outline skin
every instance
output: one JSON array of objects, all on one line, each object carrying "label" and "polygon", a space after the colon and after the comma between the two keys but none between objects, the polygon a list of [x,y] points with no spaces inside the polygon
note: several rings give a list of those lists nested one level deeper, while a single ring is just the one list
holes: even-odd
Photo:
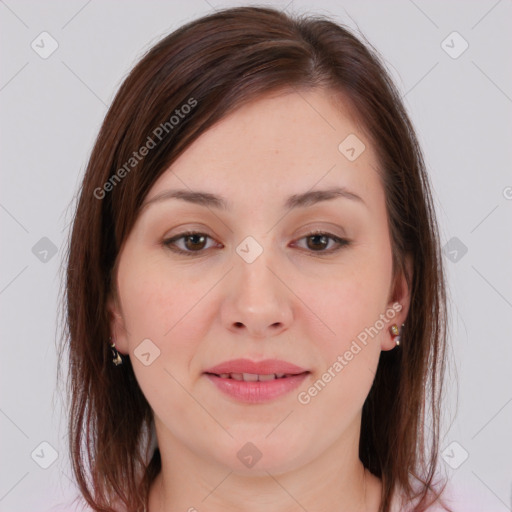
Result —
[{"label": "skin", "polygon": [[[118,256],[116,297],[111,299],[112,331],[119,352],[130,355],[136,378],[154,413],[156,433],[162,457],[162,470],[151,487],[149,512],[188,510],[269,512],[305,510],[338,511],[378,510],[382,482],[364,469],[358,457],[362,406],[372,384],[381,351],[396,348],[389,326],[405,322],[409,305],[409,291],[403,275],[393,281],[391,247],[384,193],[373,148],[347,108],[333,102],[333,94],[322,90],[268,95],[239,108],[202,135],[164,172],[147,195],[145,203],[167,190],[202,190],[222,196],[231,204],[228,211],[171,198],[145,206]],[[223,394],[202,374],[207,368],[234,358],[262,359],[277,358],[296,364],[311,372],[299,389],[266,404],[243,404]],[[306,406],[296,398],[322,376],[365,328],[371,326],[398,301],[403,309],[365,345]],[[288,211],[282,208],[289,195],[341,185],[362,198],[363,202],[339,197]],[[174,244],[193,253],[189,256],[177,254],[162,242],[188,229],[210,236],[205,243],[182,238]],[[367,149],[352,163],[337,148],[349,134],[356,134]],[[234,249],[249,235],[264,249],[254,262],[248,264]],[[147,367],[133,354],[142,340],[149,338],[161,354]],[[249,441],[263,454],[255,466],[248,468],[236,457],[239,450]],[[307,236],[316,229],[351,241],[332,253],[337,244],[331,238],[325,248],[317,238]]]}]

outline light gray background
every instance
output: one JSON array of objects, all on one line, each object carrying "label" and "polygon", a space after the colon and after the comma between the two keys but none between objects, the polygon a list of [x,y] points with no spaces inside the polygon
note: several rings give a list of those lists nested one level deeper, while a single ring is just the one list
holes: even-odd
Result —
[{"label": "light gray background", "polygon": [[[49,2],[0,0],[0,49],[1,163],[0,222],[2,238],[0,290],[1,317],[0,478],[0,511],[46,511],[76,492],[69,478],[65,425],[56,388],[56,361],[57,305],[61,266],[72,209],[68,207],[76,191],[101,122],[124,76],[152,44],[185,22],[218,8],[241,3],[192,0],[186,2],[156,1],[85,1]],[[358,27],[384,57],[403,95],[424,150],[435,193],[443,246],[452,239],[444,257],[449,280],[452,315],[446,434],[442,441],[443,458],[441,462],[455,487],[472,489],[483,497],[476,510],[512,510],[512,392],[511,379],[512,345],[512,251],[511,234],[512,194],[511,155],[512,127],[512,4],[511,0],[459,1],[294,1],[266,2],[289,11],[326,13],[352,28]],[[44,30],[50,33],[60,46],[48,59],[41,58],[30,46]],[[469,43],[469,48],[455,60],[440,45],[455,30]],[[52,450],[41,442],[48,442],[59,454],[48,470],[39,466],[51,462]],[[463,42],[449,37],[446,43],[456,52]],[[46,236],[59,252],[44,254],[50,245]],[[456,403],[456,377],[459,383],[459,397]]]}]

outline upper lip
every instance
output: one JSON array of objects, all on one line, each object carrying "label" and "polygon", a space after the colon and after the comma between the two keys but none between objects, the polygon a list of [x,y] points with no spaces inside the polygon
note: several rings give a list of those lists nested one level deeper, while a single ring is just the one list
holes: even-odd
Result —
[{"label": "upper lip", "polygon": [[261,375],[278,374],[283,374],[296,375],[307,372],[305,369],[291,363],[285,361],[274,359],[268,359],[257,362],[247,359],[236,359],[221,363],[206,370],[205,373],[218,374],[216,375],[231,373],[244,373]]}]

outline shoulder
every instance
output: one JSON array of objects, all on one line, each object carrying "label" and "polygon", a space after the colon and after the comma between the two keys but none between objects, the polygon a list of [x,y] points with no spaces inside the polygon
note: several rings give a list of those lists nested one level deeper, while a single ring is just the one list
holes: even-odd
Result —
[{"label": "shoulder", "polygon": [[79,497],[73,498],[68,499],[70,500],[60,502],[44,512],[94,512],[83,498]]},{"label": "shoulder", "polygon": [[[82,496],[76,496],[74,499],[72,498],[65,502],[61,502],[55,505],[49,509],[44,512],[95,512],[95,509],[91,508]],[[115,502],[112,506],[116,512],[126,512],[126,510],[119,502]]]},{"label": "shoulder", "polygon": [[[494,508],[491,504],[495,501],[491,500],[492,496],[483,489],[479,491],[474,484],[470,485],[466,482],[457,481],[457,483],[449,481],[443,490],[439,498],[432,502],[430,506],[423,511],[426,512],[480,512],[485,509],[488,512],[498,512],[504,508],[498,508],[497,504]],[[406,501],[403,492],[397,491],[391,507],[390,512],[415,512],[415,507],[417,501],[412,503]]]},{"label": "shoulder", "polygon": [[469,475],[468,480],[461,476],[457,480],[449,481],[441,497],[445,507],[428,509],[428,512],[448,511],[453,512],[480,512],[484,510],[487,512],[498,512],[503,511],[503,504],[476,478],[471,479],[471,475]]}]

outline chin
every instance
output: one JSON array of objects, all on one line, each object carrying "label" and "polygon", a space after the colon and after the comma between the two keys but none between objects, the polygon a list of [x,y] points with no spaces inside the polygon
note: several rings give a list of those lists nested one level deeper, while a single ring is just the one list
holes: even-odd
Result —
[{"label": "chin", "polygon": [[257,437],[251,436],[236,435],[224,452],[216,454],[218,460],[232,471],[241,475],[268,476],[268,473],[279,474],[290,471],[301,465],[306,457],[304,450],[305,442],[290,442],[290,437],[273,432],[268,438],[261,434]]}]

